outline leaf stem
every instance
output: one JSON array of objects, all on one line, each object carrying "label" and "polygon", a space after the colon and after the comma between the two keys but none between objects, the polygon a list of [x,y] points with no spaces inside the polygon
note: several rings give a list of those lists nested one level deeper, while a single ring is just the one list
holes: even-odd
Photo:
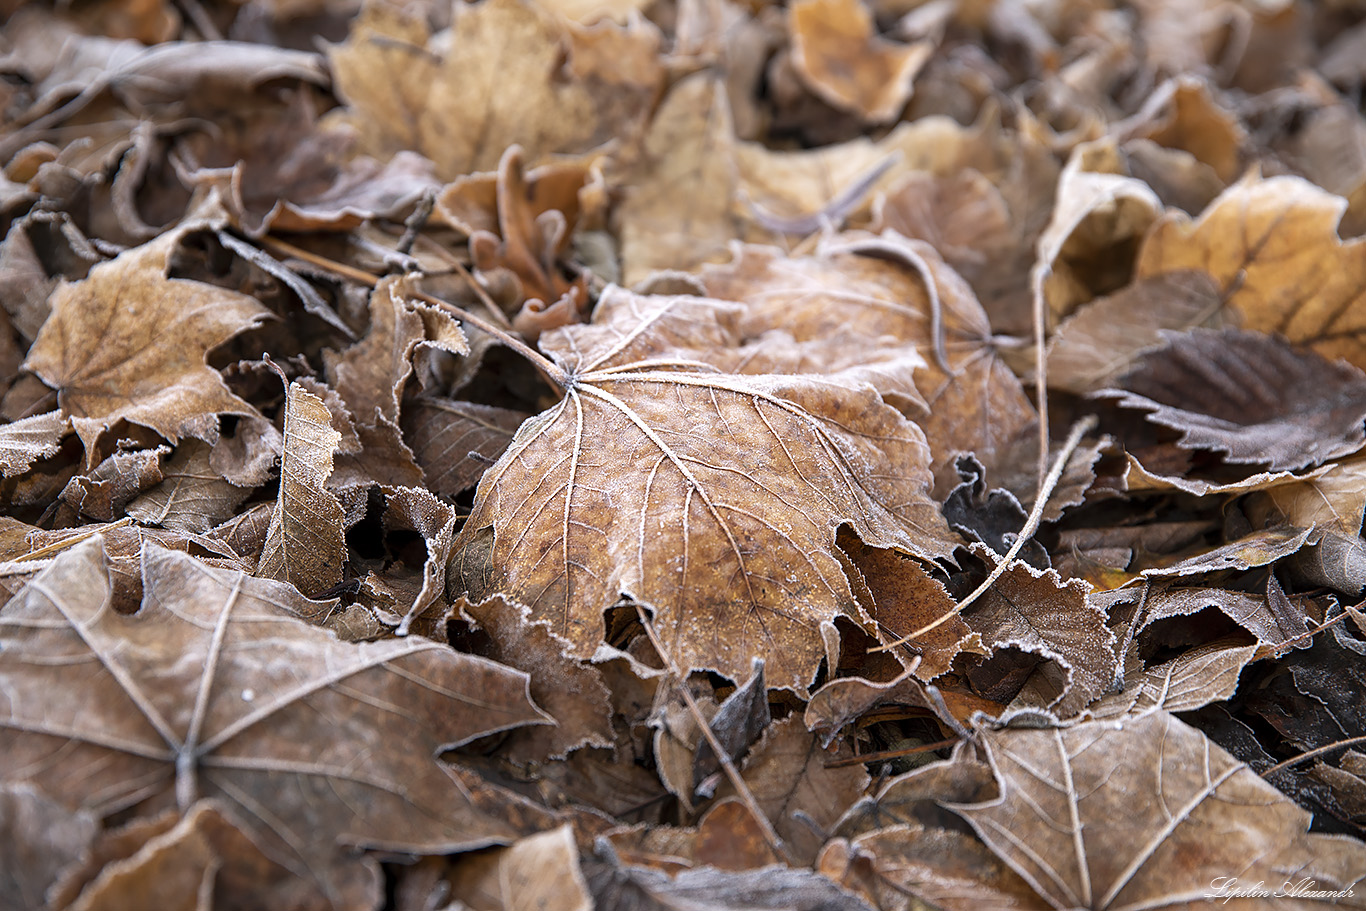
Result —
[{"label": "leaf stem", "polygon": [[1366,743],[1366,734],[1334,742],[1283,761],[1258,774],[1264,779],[1283,769],[1299,764],[1313,758],[1338,749],[1360,743]]},{"label": "leaf stem", "polygon": [[[563,393],[572,382],[567,372],[505,328],[496,325],[456,305],[429,294],[414,290],[406,293],[424,302],[444,310],[457,319],[475,327],[490,335],[528,360],[554,388]],[[273,237],[266,237],[261,240],[262,245],[280,254],[302,260],[329,272],[373,288],[381,281],[380,276],[327,258]],[[491,301],[466,270],[461,267],[460,271],[486,305],[493,305]]]},{"label": "leaf stem", "polygon": [[635,604],[638,617],[651,643],[676,681],[678,691],[702,733],[718,759],[731,785],[759,824],[765,839],[778,857],[785,858],[789,856],[781,840],[744,780],[740,775],[729,755],[719,741],[688,690],[686,678],[664,648],[649,618],[640,604]]},{"label": "leaf stem", "polygon": [[1074,423],[1068,437],[1042,484],[1038,495],[1024,526],[1006,555],[1000,560],[987,578],[979,586],[952,609],[934,621],[892,643],[872,648],[870,652],[884,652],[905,644],[943,625],[984,594],[1005,571],[1039,527],[1046,504],[1082,437],[1097,425],[1096,415],[1089,415]]}]

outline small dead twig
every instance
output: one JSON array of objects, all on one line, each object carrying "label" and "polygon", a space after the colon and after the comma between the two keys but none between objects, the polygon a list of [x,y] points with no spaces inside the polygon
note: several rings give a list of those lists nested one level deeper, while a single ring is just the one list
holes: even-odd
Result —
[{"label": "small dead twig", "polygon": [[958,738],[947,739],[914,747],[874,752],[824,763],[826,769],[846,767],[887,760],[928,752],[952,746],[959,742]]},{"label": "small dead twig", "polygon": [[1360,743],[1366,743],[1366,734],[1356,737],[1344,739],[1309,751],[1281,762],[1258,774],[1264,779],[1286,768],[1294,766],[1332,751]]}]

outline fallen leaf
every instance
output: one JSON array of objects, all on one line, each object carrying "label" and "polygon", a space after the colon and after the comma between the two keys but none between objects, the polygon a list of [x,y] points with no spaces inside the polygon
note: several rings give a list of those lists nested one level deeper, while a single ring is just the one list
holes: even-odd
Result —
[{"label": "fallen leaf", "polygon": [[1169,213],[1157,222],[1144,240],[1135,268],[1135,277],[1144,278],[1188,269],[1207,272],[1228,312],[1234,315],[1245,329],[1281,334],[1294,344],[1306,346],[1328,359],[1341,358],[1366,370],[1366,310],[1357,305],[1361,287],[1366,283],[1366,249],[1360,242],[1339,240],[1336,229],[1347,202],[1293,176],[1264,178],[1251,173],[1223,193],[1194,221],[1180,213]]},{"label": "fallen leaf", "polygon": [[56,454],[69,429],[69,419],[58,410],[8,423],[0,428],[0,470],[5,478],[25,474],[36,461]]},{"label": "fallen leaf", "polygon": [[592,911],[594,904],[579,864],[579,857],[571,829],[567,825],[520,839],[511,845],[461,861],[450,878],[451,892],[472,911],[518,911],[552,907],[566,911]]},{"label": "fallen leaf", "polygon": [[68,861],[86,849],[98,832],[98,820],[89,812],[71,810],[30,785],[7,783],[0,787],[0,841],[8,847],[0,859],[0,901],[13,908],[35,908],[43,906],[46,893]]},{"label": "fallen leaf", "polygon": [[528,698],[525,675],[418,638],[355,645],[293,619],[299,596],[288,586],[206,566],[187,556],[149,546],[144,554],[143,607],[131,617],[109,611],[110,583],[98,537],[67,551],[4,608],[0,624],[7,641],[0,660],[8,697],[3,720],[16,761],[14,782],[31,782],[67,805],[105,816],[136,805],[148,811],[210,795],[225,802],[271,859],[317,884],[335,907],[369,906],[378,896],[378,867],[343,855],[341,845],[436,852],[459,850],[510,840],[508,823],[474,806],[435,757],[436,752],[496,730],[545,720]]},{"label": "fallen leaf", "polygon": [[737,376],[662,364],[652,358],[660,344],[694,336],[738,340],[723,320],[735,309],[706,300],[620,296],[600,304],[592,326],[566,328],[542,339],[542,347],[573,373],[574,381],[558,405],[523,425],[506,454],[484,475],[469,519],[456,542],[449,590],[478,600],[500,592],[526,604],[583,658],[594,653],[603,635],[602,611],[624,595],[649,605],[664,646],[678,666],[713,668],[735,680],[744,675],[752,658],[763,658],[774,686],[806,686],[826,648],[823,632],[839,615],[861,616],[833,547],[836,526],[846,522],[871,546],[893,546],[931,558],[953,547],[929,495],[920,432],[866,387],[850,387],[813,377]]},{"label": "fallen leaf", "polygon": [[201,534],[233,517],[238,507],[250,494],[250,490],[232,485],[214,470],[211,464],[212,447],[198,440],[187,440],[182,442],[164,465],[160,467],[161,482],[127,504],[124,511],[142,523]]},{"label": "fallen leaf", "polygon": [[[390,8],[368,7],[353,27],[348,40],[329,53],[338,93],[351,109],[341,118],[358,128],[361,149],[382,159],[404,149],[417,150],[433,161],[439,176],[448,180],[473,171],[494,171],[505,149],[519,143],[534,163],[553,153],[585,152],[628,130],[644,116],[663,72],[657,58],[659,31],[639,19],[624,28],[604,21],[580,33],[548,12],[522,0],[488,0],[455,8],[450,36],[430,36],[425,23]],[[594,38],[614,41],[612,69],[601,69]]]},{"label": "fallen leaf", "polygon": [[1105,696],[1087,708],[1086,717],[1098,719],[1146,714],[1150,709],[1162,709],[1169,712],[1193,711],[1211,703],[1222,702],[1232,697],[1238,686],[1240,675],[1257,650],[1257,645],[1238,645],[1222,640],[1194,648],[1175,658],[1147,668],[1131,654],[1126,660],[1123,691]]},{"label": "fallen leaf", "polygon": [[333,457],[341,435],[330,427],[331,414],[321,400],[293,381],[287,389],[284,428],[284,449],[281,461],[279,491],[256,571],[259,576],[289,582],[309,597],[325,591],[340,582],[346,556],[342,506],[325,485],[333,466]]},{"label": "fallen leaf", "polygon": [[404,403],[402,424],[405,437],[431,489],[442,496],[453,497],[476,485],[486,469],[504,453],[517,429],[531,415],[515,410],[449,399],[423,396]]},{"label": "fallen leaf", "polygon": [[1180,431],[1179,446],[1190,449],[1212,449],[1223,453],[1227,462],[1266,464],[1271,472],[1310,467],[1360,449],[1366,437],[1361,425],[1366,418],[1366,374],[1346,363],[1330,363],[1312,352],[1300,352],[1268,335],[1240,330],[1196,330],[1169,338],[1167,346],[1147,354],[1121,381],[1117,390],[1101,393],[1114,396],[1122,407],[1147,410],[1147,420]]},{"label": "fallen leaf", "polygon": [[86,280],[60,286],[52,295],[52,313],[35,340],[23,365],[59,391],[59,404],[89,452],[104,429],[121,419],[152,428],[173,443],[188,434],[212,442],[217,435],[217,420],[207,425],[204,418],[224,414],[256,416],[255,408],[230,392],[219,374],[204,363],[207,352],[267,318],[268,311],[250,297],[194,281],[167,278],[168,258],[195,224],[189,224],[92,268]]},{"label": "fallen leaf", "polygon": [[794,65],[798,74],[817,95],[839,108],[854,112],[871,123],[884,123],[897,118],[912,92],[912,80],[934,51],[934,41],[921,41],[906,45],[890,41],[876,34],[871,11],[859,0],[799,0],[789,8]]},{"label": "fallen leaf", "polygon": [[[1218,890],[1217,879],[1235,877],[1240,883],[1313,881],[1318,889],[1343,890],[1360,885],[1366,866],[1366,849],[1354,841],[1306,833],[1310,815],[1192,728],[1161,710],[1121,721],[1085,722],[1067,729],[986,731],[982,736],[1002,793],[998,799],[975,805],[952,805],[988,846],[1026,880],[1053,907],[1184,907]],[[1134,801],[1133,794],[1154,795],[1149,801]]]}]

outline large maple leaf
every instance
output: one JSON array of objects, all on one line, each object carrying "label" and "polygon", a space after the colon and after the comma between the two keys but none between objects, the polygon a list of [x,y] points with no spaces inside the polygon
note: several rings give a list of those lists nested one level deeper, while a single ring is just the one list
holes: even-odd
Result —
[{"label": "large maple leaf", "polygon": [[603,637],[603,611],[624,596],[652,605],[663,644],[680,665],[714,668],[736,679],[746,676],[752,657],[765,658],[774,685],[802,688],[812,680],[838,615],[870,625],[846,578],[846,561],[834,545],[837,528],[847,522],[866,543],[933,559],[951,552],[956,542],[930,496],[929,453],[921,430],[884,402],[871,385],[839,382],[815,376],[735,375],[713,368],[717,348],[740,348],[739,306],[719,301],[618,293],[603,298],[592,326],[570,328],[542,338],[542,346],[570,374],[565,396],[556,406],[523,425],[505,455],[485,474],[469,519],[455,545],[451,588],[478,600],[500,592],[528,605],[582,656],[591,655]]}]

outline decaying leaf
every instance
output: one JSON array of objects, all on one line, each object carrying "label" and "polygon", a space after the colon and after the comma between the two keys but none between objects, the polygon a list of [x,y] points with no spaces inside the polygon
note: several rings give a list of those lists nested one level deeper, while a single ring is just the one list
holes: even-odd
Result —
[{"label": "decaying leaf", "polygon": [[[1184,907],[1217,890],[1216,877],[1234,877],[1240,882],[1292,883],[1308,878],[1321,890],[1359,889],[1366,872],[1366,849],[1354,841],[1306,833],[1309,815],[1194,729],[1160,710],[1118,722],[1087,722],[1067,729],[986,731],[982,734],[1001,792],[997,800],[951,807],[971,824],[977,835],[1053,907]],[[1134,801],[1134,794],[1153,795],[1152,800]]]},{"label": "decaying leaf", "polygon": [[1241,330],[1195,331],[1171,338],[1166,347],[1150,353],[1120,381],[1117,399],[1122,406],[1150,411],[1146,419],[1181,432],[1181,447],[1219,450],[1230,463],[1265,463],[1271,471],[1309,467],[1359,449],[1366,437],[1361,426],[1366,418],[1366,373],[1345,363],[1330,363],[1312,352],[1300,353],[1271,336]]},{"label": "decaying leaf", "polygon": [[443,495],[453,497],[477,484],[485,469],[505,451],[517,429],[530,415],[509,409],[441,398],[421,397],[406,404],[403,410],[404,435],[432,490]]},{"label": "decaying leaf", "polygon": [[331,414],[320,399],[295,382],[289,385],[287,392],[280,489],[256,572],[264,577],[290,582],[306,595],[316,595],[339,583],[346,554],[343,536],[343,510],[335,495],[325,487],[341,434],[331,428]]},{"label": "decaying leaf", "polygon": [[870,122],[882,123],[893,119],[900,113],[911,93],[911,82],[933,52],[934,44],[928,40],[905,46],[875,35],[871,12],[860,0],[799,0],[789,10],[795,70],[814,92],[835,106],[852,111]]},{"label": "decaying leaf", "polygon": [[168,259],[194,225],[187,225],[92,268],[87,279],[59,287],[52,296],[53,312],[35,341],[23,366],[58,390],[61,407],[89,451],[102,431],[120,419],[150,427],[173,443],[185,436],[216,440],[218,414],[256,415],[255,409],[228,390],[220,375],[203,362],[207,352],[265,319],[269,312],[251,297],[194,281],[167,277]]},{"label": "decaying leaf", "polygon": [[288,586],[206,566],[185,555],[149,546],[143,554],[144,596],[140,611],[128,617],[109,610],[110,582],[99,537],[65,552],[0,613],[5,725],[14,781],[32,783],[65,804],[105,815],[130,807],[187,809],[198,795],[222,799],[273,861],[317,884],[335,907],[367,906],[378,885],[376,866],[344,856],[342,846],[448,851],[506,841],[513,835],[507,823],[473,804],[435,758],[436,752],[496,730],[545,720],[527,696],[527,677],[492,662],[458,654],[420,638],[351,645],[291,617],[298,595]]},{"label": "decaying leaf", "polygon": [[53,455],[59,450],[61,439],[68,433],[69,419],[58,410],[15,421],[0,427],[0,471],[6,477],[23,474],[39,459]]},{"label": "decaying leaf", "polygon": [[506,454],[485,474],[471,515],[457,541],[450,588],[478,600],[502,592],[526,604],[582,657],[592,655],[603,635],[602,611],[625,595],[652,607],[663,644],[680,667],[711,667],[734,679],[744,675],[752,658],[763,658],[775,686],[805,686],[825,651],[825,631],[843,614],[865,623],[833,548],[836,526],[847,522],[866,543],[930,557],[947,554],[954,546],[928,495],[927,454],[917,429],[866,386],[849,386],[814,377],[740,376],[675,365],[679,352],[714,344],[738,348],[737,306],[707,300],[622,295],[600,304],[593,326],[562,329],[541,343],[575,378],[559,405],[523,425]]}]

